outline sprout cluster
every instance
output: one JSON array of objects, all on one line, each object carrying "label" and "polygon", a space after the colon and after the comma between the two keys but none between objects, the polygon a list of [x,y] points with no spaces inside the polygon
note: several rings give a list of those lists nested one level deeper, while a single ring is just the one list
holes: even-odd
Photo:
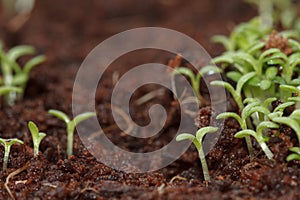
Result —
[{"label": "sprout cluster", "polygon": [[[291,153],[286,159],[287,161],[296,160],[300,160],[300,72],[300,32],[295,29],[280,32],[274,31],[272,26],[263,26],[263,12],[261,16],[236,26],[229,37],[217,35],[213,37],[213,41],[223,44],[225,51],[223,54],[212,59],[211,65],[214,73],[220,73],[226,78],[223,80],[216,80],[209,83],[213,86],[225,88],[230,94],[237,104],[236,112],[227,112],[218,114],[216,119],[222,119],[233,118],[240,124],[240,130],[233,136],[236,138],[245,138],[250,158],[254,158],[255,156],[251,139],[255,139],[268,159],[272,159],[275,156],[268,146],[269,136],[276,137],[282,125],[287,125],[293,129],[298,139],[298,144],[290,149]],[[285,28],[295,27],[295,23],[300,21],[293,16],[288,17],[283,15],[291,14],[295,11],[291,8],[291,1],[283,1],[286,3],[279,4],[279,1],[272,0],[268,0],[269,4],[264,4],[260,1],[252,0],[260,5],[263,10],[274,9],[280,9],[280,19],[275,17],[275,25],[279,20]],[[178,142],[184,139],[190,139],[197,148],[201,162],[205,180],[209,180],[208,172],[205,157],[201,151],[201,144],[203,137],[208,129],[216,132],[217,127],[205,127],[198,130],[195,136],[190,134],[183,133],[177,137]],[[173,74],[181,73],[189,77],[195,92],[201,101],[200,79],[204,74],[200,72],[196,75],[191,71],[183,67],[176,68]]]},{"label": "sprout cluster", "polygon": [[0,43],[0,63],[2,76],[0,78],[0,95],[4,95],[4,99],[6,104],[10,106],[14,104],[17,99],[22,98],[22,94],[23,94],[29,79],[30,71],[36,66],[40,64],[45,61],[45,56],[37,56],[33,58],[28,61],[22,66],[18,63],[18,59],[23,56],[31,55],[35,53],[35,50],[32,46],[22,45],[11,48],[9,51],[5,52],[4,48],[2,43]]}]

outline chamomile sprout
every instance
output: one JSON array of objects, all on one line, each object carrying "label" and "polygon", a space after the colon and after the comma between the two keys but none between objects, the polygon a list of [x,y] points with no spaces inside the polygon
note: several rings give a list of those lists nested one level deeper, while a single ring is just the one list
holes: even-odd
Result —
[{"label": "chamomile sprout", "polygon": [[10,139],[6,139],[0,138],[0,143],[4,146],[4,150],[3,167],[3,172],[5,172],[6,171],[9,158],[10,150],[12,145],[16,143],[24,144],[22,143],[24,142],[16,138]]},{"label": "chamomile sprout", "polygon": [[176,137],[176,141],[190,140],[195,146],[198,152],[201,163],[205,181],[208,182],[210,181],[210,178],[206,160],[205,157],[205,155],[202,146],[202,141],[205,135],[209,133],[213,133],[217,131],[218,129],[218,128],[210,126],[206,127],[204,127],[200,129],[196,132],[196,136],[195,136],[192,134],[188,133],[184,133],[180,134]]},{"label": "chamomile sprout", "polygon": [[217,35],[212,38],[212,42],[220,43],[224,46],[226,50],[230,52],[237,51],[241,50],[244,51],[248,50],[256,41],[261,39],[264,35],[270,32],[270,30],[268,27],[262,26],[262,24],[259,18],[255,18],[247,22],[239,24],[241,25],[236,26],[232,32],[229,37],[228,37],[221,35]]},{"label": "chamomile sprout", "polygon": [[93,112],[88,112],[80,114],[73,118],[73,120],[69,120],[71,119],[64,113],[61,111],[52,109],[48,111],[49,113],[50,114],[60,119],[66,123],[67,129],[67,153],[68,157],[72,155],[73,155],[73,146],[74,132],[76,125],[83,121],[97,115]]},{"label": "chamomile sprout", "polygon": [[287,162],[294,160],[298,160],[299,162],[300,158],[300,147],[293,147],[289,149],[289,150],[294,153],[292,153],[287,156],[286,161],[289,161]]},{"label": "chamomile sprout", "polygon": [[216,86],[221,86],[225,88],[229,91],[236,102],[240,110],[242,110],[244,107],[242,100],[242,91],[244,88],[247,82],[255,76],[255,72],[251,72],[242,76],[239,80],[237,84],[236,89],[229,83],[224,81],[217,81],[219,80],[213,81],[212,80],[211,85]]},{"label": "chamomile sprout", "polygon": [[[21,57],[27,55],[32,55],[35,51],[33,47],[25,45],[22,45],[11,48],[9,51],[5,52],[3,48],[3,44],[0,42],[0,62],[3,79],[1,82],[4,86],[11,87],[15,87],[20,88],[23,92],[29,79],[29,76],[31,69],[45,61],[45,56],[38,56],[31,59],[25,63],[22,67],[18,64],[17,60]],[[10,91],[5,96],[5,100],[7,105],[12,106],[15,102],[17,98],[21,98],[23,96],[21,95],[18,96],[16,91]],[[21,94],[23,93],[18,93]]]},{"label": "chamomile sprout", "polygon": [[299,145],[300,143],[300,109],[296,109],[288,116],[284,116],[276,117],[272,118],[272,121],[280,124],[284,124],[288,126],[294,130],[298,139]]},{"label": "chamomile sprout", "polygon": [[[216,118],[216,119],[233,118],[239,123],[242,130],[253,129],[251,121],[249,119],[250,116],[255,113],[260,113],[266,116],[271,112],[266,108],[263,105],[262,107],[258,101],[253,101],[255,102],[251,102],[246,106],[244,107],[241,113],[241,116],[233,112],[227,112],[219,114]],[[243,138],[245,138],[247,146],[248,151],[251,158],[255,157],[254,156],[253,149],[250,137],[249,134],[247,137],[247,135]]]},{"label": "chamomile sprout", "polygon": [[181,74],[186,76],[190,79],[191,85],[195,94],[199,101],[200,106],[206,101],[200,93],[200,89],[201,85],[200,86],[201,79],[205,74],[218,73],[222,72],[221,71],[221,69],[216,66],[211,66],[213,65],[210,66],[206,66],[200,69],[198,73],[196,74],[190,69],[189,69],[185,67],[181,67],[177,68],[173,71],[171,75],[172,76],[171,78],[173,90],[175,93],[177,95],[175,83],[175,79],[174,81],[176,75]]},{"label": "chamomile sprout", "polygon": [[238,132],[233,136],[237,138],[242,138],[251,136],[255,138],[268,158],[268,159],[272,159],[274,155],[273,154],[270,150],[266,144],[264,140],[263,134],[263,130],[269,128],[270,128],[272,129],[280,127],[277,124],[269,121],[264,121],[259,124],[256,129],[256,132],[250,129],[242,130]]},{"label": "chamomile sprout", "polygon": [[37,157],[39,152],[39,146],[41,142],[46,135],[45,133],[41,132],[39,132],[39,130],[35,123],[31,121],[28,123],[28,127],[31,133],[32,138],[33,142],[34,150],[34,157]]}]

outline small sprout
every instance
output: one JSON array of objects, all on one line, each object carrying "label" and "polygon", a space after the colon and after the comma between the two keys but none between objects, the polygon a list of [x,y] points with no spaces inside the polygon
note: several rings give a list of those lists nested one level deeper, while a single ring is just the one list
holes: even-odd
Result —
[{"label": "small sprout", "polygon": [[292,153],[287,156],[286,161],[289,161],[287,162],[294,160],[298,160],[299,162],[300,158],[300,147],[293,147],[289,149],[289,150],[294,153]]},{"label": "small sprout", "polygon": [[238,105],[238,106],[241,111],[244,107],[243,103],[242,102],[242,92],[243,88],[247,82],[255,76],[255,72],[251,72],[242,76],[239,80],[237,84],[236,89],[233,88],[233,86],[226,82],[222,81],[213,81],[212,80],[211,85],[216,86],[222,86],[228,90],[231,94],[234,99]]},{"label": "small sprout", "polygon": [[266,144],[264,140],[263,134],[263,130],[267,128],[278,128],[279,126],[273,122],[265,121],[266,122],[261,122],[258,126],[257,125],[256,132],[250,129],[242,130],[238,132],[234,135],[234,137],[239,138],[247,137],[251,136],[255,138],[268,158],[268,159],[272,159],[274,155],[273,154],[270,150]]},{"label": "small sprout", "polygon": [[0,142],[4,147],[5,153],[4,151],[3,167],[3,172],[5,172],[7,168],[8,161],[11,147],[13,144],[18,143],[23,144],[23,141],[20,140],[15,138],[11,139],[6,139],[0,138]]},{"label": "small sprout", "polygon": [[206,161],[204,152],[202,146],[202,141],[204,137],[207,133],[212,133],[217,131],[218,129],[219,128],[208,126],[210,127],[204,127],[198,130],[195,136],[189,133],[183,133],[179,135],[176,137],[176,141],[189,140],[191,140],[195,146],[198,152],[201,163],[205,181],[208,182],[210,181],[210,178],[208,169]]},{"label": "small sprout", "polygon": [[66,123],[67,127],[67,153],[68,157],[72,155],[73,155],[73,146],[74,132],[76,125],[83,121],[97,115],[93,112],[88,112],[80,114],[77,116],[72,119],[74,120],[70,120],[70,118],[64,113],[58,110],[54,110],[52,109],[48,111],[49,113],[50,114],[60,119]]},{"label": "small sprout", "polygon": [[204,97],[201,95],[200,90],[201,84],[200,86],[201,79],[205,74],[214,73],[220,73],[221,71],[221,69],[216,66],[206,66],[202,68],[201,68],[197,74],[196,74],[190,69],[183,67],[176,68],[172,73],[172,84],[173,90],[177,96],[176,92],[175,79],[174,81],[175,75],[181,74],[186,76],[190,79],[191,85],[196,96],[199,100],[199,104],[202,105],[205,101]]},{"label": "small sprout", "polygon": [[294,111],[293,112],[290,116],[285,116],[275,117],[271,120],[273,121],[280,124],[284,124],[292,128],[295,132],[297,136],[299,144],[300,144],[300,109],[298,109]]},{"label": "small sprout", "polygon": [[[266,116],[271,112],[266,108],[264,106],[260,106],[260,102],[256,101],[254,101],[250,103],[242,110],[241,116],[238,115],[238,114],[231,112],[227,112],[219,114],[216,118],[216,119],[220,119],[229,118],[231,117],[237,120],[238,124],[239,123],[242,130],[253,129],[251,122],[249,124],[249,118],[252,114],[256,113],[260,113],[265,115]],[[252,144],[249,135],[246,135],[245,138],[247,146],[248,151],[251,158],[255,157],[254,156]],[[252,100],[248,98],[248,99],[245,100],[246,102]],[[260,117],[263,118],[265,117]]]},{"label": "small sprout", "polygon": [[[17,60],[21,57],[26,55],[30,55],[34,54],[35,50],[33,47],[25,45],[17,46],[12,48],[7,52],[4,51],[2,43],[0,43],[0,63],[3,79],[0,84],[9,87],[15,87],[19,88],[23,93],[27,83],[29,79],[29,74],[32,68],[40,64],[45,60],[45,56],[38,56],[33,58],[26,62],[24,66],[20,66]],[[6,94],[5,99],[7,105],[13,105],[18,97],[22,97],[22,92],[19,96],[15,93],[20,92],[12,90]]]},{"label": "small sprout", "polygon": [[34,150],[34,157],[37,157],[39,152],[39,146],[41,142],[46,135],[45,133],[41,132],[39,132],[39,130],[35,123],[31,121],[28,123],[28,127],[31,133],[33,142]]}]

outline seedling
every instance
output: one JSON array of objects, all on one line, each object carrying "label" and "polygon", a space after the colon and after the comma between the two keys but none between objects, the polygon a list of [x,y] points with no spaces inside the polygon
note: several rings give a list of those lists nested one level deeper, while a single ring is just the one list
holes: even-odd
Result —
[{"label": "seedling", "polygon": [[267,128],[278,128],[279,126],[273,122],[265,121],[266,122],[262,122],[257,126],[256,131],[256,132],[250,129],[242,130],[238,132],[233,136],[237,138],[242,138],[251,136],[255,138],[268,158],[268,159],[272,159],[274,155],[273,154],[270,150],[266,144],[264,140],[263,134],[263,130]]},{"label": "seedling", "polygon": [[39,130],[35,123],[31,121],[28,123],[28,127],[31,133],[33,142],[34,150],[34,157],[37,157],[39,152],[39,146],[41,142],[46,135],[45,133],[41,132],[39,132]]},{"label": "seedling", "polygon": [[[33,67],[37,66],[45,60],[45,56],[38,56],[31,59],[22,67],[18,64],[17,59],[23,56],[28,55],[32,55],[35,51],[33,47],[24,45],[14,47],[7,52],[3,51],[3,46],[0,42],[0,63],[3,77],[2,84],[7,87],[12,87],[12,86],[20,88],[24,92],[27,83],[29,79],[29,74]],[[6,102],[9,106],[13,105],[18,97],[15,90],[8,93],[5,97]]]},{"label": "seedling", "polygon": [[177,95],[175,83],[175,77],[177,74],[181,74],[186,76],[190,79],[191,85],[195,94],[199,101],[200,107],[205,101],[205,100],[201,94],[200,91],[200,87],[201,87],[200,83],[201,79],[205,74],[214,73],[220,73],[221,71],[221,69],[215,66],[206,66],[202,68],[201,68],[197,74],[193,74],[195,73],[191,70],[187,68],[183,67],[176,68],[171,74],[173,91],[174,91],[176,95]]},{"label": "seedling", "polygon": [[72,155],[73,155],[73,146],[74,132],[76,125],[83,121],[96,115],[94,112],[88,112],[80,114],[77,116],[72,119],[74,120],[70,120],[70,118],[64,113],[61,111],[52,109],[48,111],[49,113],[50,114],[60,119],[66,123],[67,129],[67,153],[68,157]]},{"label": "seedling", "polygon": [[265,29],[261,24],[259,18],[255,18],[251,20],[251,21],[243,23],[235,27],[230,36],[228,37],[220,35],[215,36],[211,39],[215,42],[217,42],[223,44],[226,50],[229,51],[247,50],[254,44],[266,34],[270,31],[269,29]]},{"label": "seedling", "polygon": [[[265,115],[268,115],[270,112],[266,107],[262,106],[259,105],[261,104],[257,101],[256,101],[248,104],[242,111],[241,116],[233,112],[227,112],[219,114],[216,118],[217,119],[222,119],[231,117],[237,120],[238,124],[239,123],[242,130],[253,129],[251,122],[251,121],[247,123],[247,120],[248,122],[250,116],[254,113],[261,113]],[[247,146],[248,151],[251,158],[255,157],[254,156],[253,149],[250,137],[249,135],[245,135],[245,138]]]},{"label": "seedling", "polygon": [[212,80],[211,85],[216,86],[221,86],[225,88],[229,91],[236,102],[240,110],[241,110],[245,107],[244,106],[242,102],[242,90],[246,83],[255,76],[255,72],[251,72],[242,76],[239,80],[237,84],[236,89],[230,84],[228,82],[222,81],[213,81]]},{"label": "seedling", "polygon": [[298,160],[299,162],[300,158],[300,147],[293,147],[289,149],[289,150],[294,153],[292,153],[289,155],[288,156],[286,159],[286,161],[289,161],[287,162],[294,160]]},{"label": "seedling", "polygon": [[11,139],[6,139],[0,138],[0,142],[4,147],[4,151],[3,168],[3,172],[5,172],[7,168],[8,161],[11,147],[13,144],[18,143],[23,144],[23,141],[20,140],[15,138]]},{"label": "seedling", "polygon": [[295,132],[297,136],[299,144],[300,144],[300,109],[298,109],[294,111],[293,112],[290,116],[273,117],[272,121],[277,123],[284,124],[292,128]]},{"label": "seedling", "polygon": [[212,133],[217,131],[218,129],[219,128],[208,126],[210,127],[204,127],[200,129],[196,132],[196,136],[193,135],[189,133],[183,133],[179,135],[176,137],[176,141],[189,140],[191,140],[195,146],[198,152],[201,163],[205,181],[208,182],[210,181],[210,178],[206,160],[205,157],[205,155],[202,146],[202,141],[204,137],[207,133]]}]

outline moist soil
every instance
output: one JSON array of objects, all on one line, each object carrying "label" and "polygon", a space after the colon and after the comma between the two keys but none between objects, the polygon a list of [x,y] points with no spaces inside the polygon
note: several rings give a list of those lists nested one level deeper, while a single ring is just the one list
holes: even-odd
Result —
[{"label": "moist soil", "polygon": [[[256,157],[250,161],[244,140],[232,137],[240,128],[235,120],[227,120],[216,145],[206,156],[212,181],[207,185],[204,181],[200,163],[195,148],[191,146],[177,161],[158,171],[141,174],[126,173],[121,170],[114,170],[98,161],[90,154],[81,142],[79,137],[75,133],[74,155],[67,159],[66,154],[66,135],[64,123],[48,114],[48,109],[58,109],[71,115],[72,89],[76,73],[81,63],[88,53],[100,42],[117,33],[136,27],[153,26],[170,28],[184,33],[201,43],[212,56],[219,55],[223,50],[222,46],[210,43],[210,37],[215,34],[228,34],[237,23],[248,20],[257,14],[252,7],[238,0],[203,0],[199,1],[161,0],[146,1],[114,0],[106,1],[84,0],[45,0],[38,1],[29,19],[23,26],[16,29],[1,14],[1,37],[7,48],[21,44],[30,44],[37,48],[37,53],[47,55],[47,61],[32,71],[24,99],[12,107],[2,107],[0,111],[0,131],[3,138],[18,138],[24,140],[24,145],[13,145],[7,171],[0,173],[0,199],[11,198],[4,186],[8,175],[19,169],[19,173],[9,179],[7,185],[15,199],[300,199],[299,162],[286,163],[285,158],[288,154],[288,148],[298,143],[295,134],[287,127],[282,127],[276,137],[271,137],[269,144],[271,151],[276,155],[273,160],[267,160],[257,143],[253,141]],[[165,91],[145,106],[137,106],[132,108],[131,114],[136,123],[143,125],[149,122],[147,107],[159,102],[167,109],[168,117],[163,132],[159,137],[141,141],[128,137],[116,127],[110,111],[110,98],[113,87],[112,74],[115,70],[121,75],[136,65],[153,61],[166,64],[176,55],[145,51],[137,54],[133,53],[117,60],[103,78],[96,96],[96,109],[99,122],[106,129],[105,134],[117,145],[127,150],[138,152],[154,151],[167,144],[174,136],[179,120],[178,109],[169,92]],[[40,145],[41,155],[37,158],[33,159],[32,140],[26,124],[29,120],[36,122],[41,131],[47,132],[47,136]],[[195,121],[199,127],[208,125],[213,111],[207,106],[200,109],[200,117]],[[155,85],[145,85],[135,92],[133,99],[138,98],[157,88]],[[228,110],[235,110],[235,105],[229,101]],[[1,148],[0,157],[5,153]],[[126,164],[130,167],[130,161]]]}]

